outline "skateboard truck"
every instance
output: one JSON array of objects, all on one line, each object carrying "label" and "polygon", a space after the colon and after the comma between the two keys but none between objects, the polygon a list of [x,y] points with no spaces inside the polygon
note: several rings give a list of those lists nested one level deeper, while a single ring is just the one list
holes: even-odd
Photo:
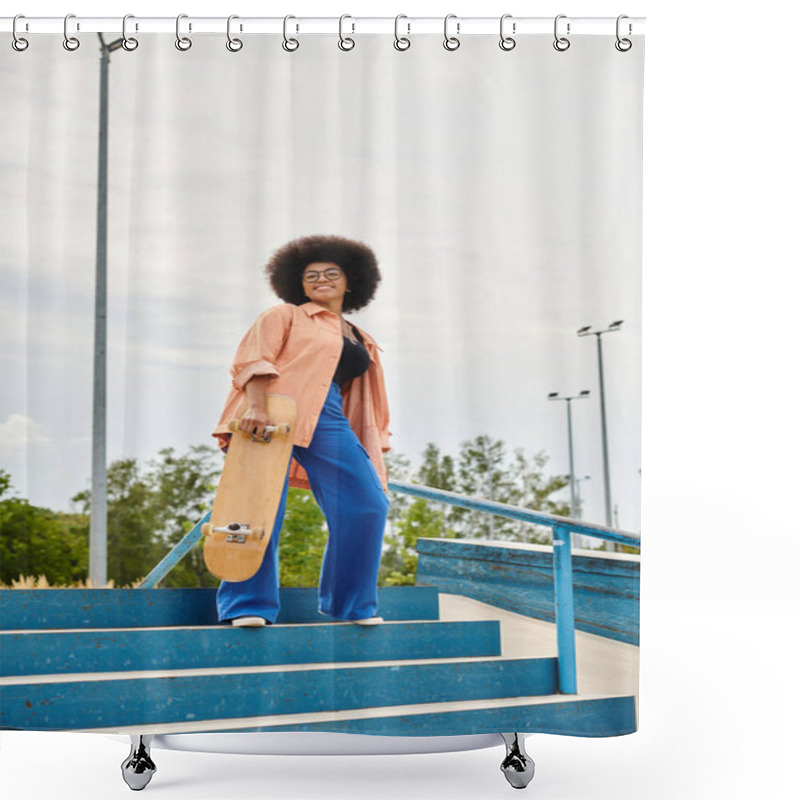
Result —
[{"label": "skateboard truck", "polygon": [[226,543],[242,544],[246,543],[247,537],[251,536],[259,540],[263,539],[265,531],[261,528],[251,529],[249,524],[245,523],[237,523],[233,522],[223,527],[213,527],[209,524],[203,525],[202,532],[206,537],[214,533],[222,533],[226,534]]}]

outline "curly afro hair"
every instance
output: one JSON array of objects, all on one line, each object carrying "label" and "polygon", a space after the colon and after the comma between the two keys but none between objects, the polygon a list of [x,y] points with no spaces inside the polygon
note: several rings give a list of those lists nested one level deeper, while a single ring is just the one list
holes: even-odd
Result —
[{"label": "curly afro hair", "polygon": [[313,235],[292,240],[277,250],[265,266],[265,272],[275,293],[285,302],[300,305],[309,301],[302,286],[302,275],[306,266],[315,262],[336,264],[343,269],[347,280],[348,291],[343,300],[343,312],[355,311],[367,305],[373,297],[381,278],[374,252],[365,244],[339,236],[331,235]]}]

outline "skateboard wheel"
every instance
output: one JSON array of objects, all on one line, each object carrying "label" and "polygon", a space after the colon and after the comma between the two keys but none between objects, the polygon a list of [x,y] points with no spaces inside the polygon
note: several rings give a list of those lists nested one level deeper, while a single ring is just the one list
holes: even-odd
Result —
[{"label": "skateboard wheel", "polygon": [[261,528],[255,528],[252,532],[253,538],[259,541],[263,540],[265,533],[265,529]]},{"label": "skateboard wheel", "polygon": [[210,523],[204,523],[201,528],[201,532],[204,537],[210,536],[212,532],[212,528]]}]

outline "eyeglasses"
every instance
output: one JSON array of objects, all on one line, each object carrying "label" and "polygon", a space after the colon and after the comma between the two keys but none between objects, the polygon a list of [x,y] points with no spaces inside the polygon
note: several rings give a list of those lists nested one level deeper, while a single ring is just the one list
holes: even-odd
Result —
[{"label": "eyeglasses", "polygon": [[343,269],[336,267],[326,269],[322,272],[314,271],[309,271],[303,275],[303,280],[306,282],[313,283],[318,281],[321,275],[330,280],[335,280],[342,276]]}]

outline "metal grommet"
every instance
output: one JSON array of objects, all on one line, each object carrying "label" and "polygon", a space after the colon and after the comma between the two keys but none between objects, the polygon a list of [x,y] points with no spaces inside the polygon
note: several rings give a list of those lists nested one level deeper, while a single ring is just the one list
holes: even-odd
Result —
[{"label": "metal grommet", "polygon": [[[284,18],[283,29],[283,39],[282,46],[285,51],[289,52],[293,52],[299,48],[299,41],[295,38],[290,38],[287,36],[288,22],[291,19],[297,19],[292,15],[288,15]],[[295,28],[299,31],[299,26]]]},{"label": "metal grommet", "polygon": [[[516,45],[516,40],[510,36],[506,36],[504,33],[504,24],[506,19],[512,18],[512,14],[505,14],[501,17],[500,24],[500,39],[499,46],[502,50],[507,51],[513,50]],[[515,23],[512,23],[512,33],[516,33],[516,27]]]},{"label": "metal grommet", "polygon": [[80,45],[80,41],[75,37],[69,36],[68,31],[68,22],[70,18],[75,18],[76,14],[67,14],[64,19],[64,36],[63,47],[70,52],[77,50]]},{"label": "metal grommet", "polygon": [[17,32],[17,21],[20,19],[25,19],[25,15],[18,14],[13,18],[12,29],[12,48],[19,52],[22,52],[28,48],[29,44],[28,40],[20,36]]},{"label": "metal grommet", "polygon": [[[553,44],[554,48],[560,52],[563,52],[569,49],[571,42],[565,37],[559,36],[558,25],[560,19],[565,19],[568,17],[564,14],[560,14],[555,17],[554,26],[554,34],[555,40]],[[570,24],[568,21],[566,31],[568,36],[570,32]]]},{"label": "metal grommet", "polygon": [[127,20],[135,17],[131,14],[128,14],[123,17],[122,28],[122,48],[129,52],[137,49],[139,45],[138,39],[127,35]]},{"label": "metal grommet", "polygon": [[[180,21],[184,18],[188,18],[188,14],[179,14],[176,20],[176,38],[175,47],[181,51],[186,51],[192,47],[192,40],[188,37],[182,36],[180,30]],[[188,28],[191,32],[191,23]]]},{"label": "metal grommet", "polygon": [[232,38],[231,33],[231,21],[240,18],[236,15],[232,15],[228,17],[227,26],[227,37],[226,48],[231,52],[237,52],[241,50],[243,46],[242,40],[237,38]]},{"label": "metal grommet", "polygon": [[[399,19],[407,19],[407,15],[398,15],[395,19],[395,36],[394,47],[399,51],[404,51],[409,49],[411,45],[411,42],[409,38],[399,36]],[[408,33],[410,36],[410,23],[407,23]]]},{"label": "metal grommet", "polygon": [[[352,19],[351,15],[345,14],[340,17],[339,22],[339,39],[338,46],[343,51],[349,51],[355,48],[355,40],[349,37],[343,37],[343,23],[345,19]],[[355,25],[353,22],[351,32],[355,33]]]},{"label": "metal grommet", "polygon": [[[620,24],[622,19],[629,19],[628,15],[620,15],[616,21],[616,37],[615,48],[621,52],[628,52],[632,47],[632,41],[627,38],[621,38],[620,33]],[[632,26],[629,22],[628,27],[628,34],[632,34]]]},{"label": "metal grommet", "polygon": [[[448,35],[448,24],[450,19],[455,19],[457,18],[455,14],[449,14],[445,17],[444,24],[444,38],[443,47],[449,51],[456,51],[460,46],[460,41],[456,36],[452,37]],[[460,23],[456,23],[456,34],[460,34]]]}]

